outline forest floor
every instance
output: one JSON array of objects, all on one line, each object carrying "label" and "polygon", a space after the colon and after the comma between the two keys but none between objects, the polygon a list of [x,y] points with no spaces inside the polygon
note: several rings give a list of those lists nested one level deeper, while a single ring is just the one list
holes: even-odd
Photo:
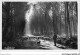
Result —
[{"label": "forest floor", "polygon": [[[24,38],[22,39],[18,39],[17,42],[8,42],[10,43],[3,42],[3,46],[4,48],[2,49],[35,49],[42,50],[40,49],[47,50],[57,50],[70,49],[68,50],[74,49],[70,47],[70,46],[58,43],[57,42],[55,47],[54,45],[54,41],[52,40],[38,39],[34,39],[36,38],[28,39]],[[62,42],[64,42],[63,40]],[[22,40],[24,41],[21,41]],[[60,42],[60,41],[59,40],[59,42]],[[69,43],[68,42],[68,44],[69,44]]]}]

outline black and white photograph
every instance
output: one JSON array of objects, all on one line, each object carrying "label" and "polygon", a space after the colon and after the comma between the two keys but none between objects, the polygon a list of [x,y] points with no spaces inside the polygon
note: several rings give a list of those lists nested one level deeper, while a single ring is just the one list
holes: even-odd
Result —
[{"label": "black and white photograph", "polygon": [[78,2],[76,1],[50,1],[46,2],[48,1],[41,2],[43,1],[31,2],[12,2],[2,1],[2,50],[11,50],[15,49],[15,50],[17,49],[22,50],[20,49],[27,50],[66,50],[64,49],[69,50],[77,50],[78,48]]}]

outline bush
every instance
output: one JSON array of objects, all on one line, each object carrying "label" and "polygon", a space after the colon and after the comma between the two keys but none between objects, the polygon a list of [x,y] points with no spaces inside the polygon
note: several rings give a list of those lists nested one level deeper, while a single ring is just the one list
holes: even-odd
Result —
[{"label": "bush", "polygon": [[68,39],[66,38],[60,37],[58,38],[57,39],[57,43],[63,45],[71,47],[69,48],[77,49],[77,37],[73,37]]}]

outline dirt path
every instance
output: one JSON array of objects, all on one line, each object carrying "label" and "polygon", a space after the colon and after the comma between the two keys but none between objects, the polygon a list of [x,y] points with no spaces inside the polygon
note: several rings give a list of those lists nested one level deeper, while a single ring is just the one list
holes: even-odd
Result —
[{"label": "dirt path", "polygon": [[[58,44],[55,45],[57,46],[54,46],[54,42],[53,41],[43,40],[41,39],[37,40],[33,39],[28,41],[26,40],[24,41],[25,49],[45,49],[54,50],[61,49],[65,49],[66,47],[62,45]],[[40,41],[38,44],[37,41]]]},{"label": "dirt path", "polygon": [[57,43],[57,46],[54,46],[54,42],[43,40],[41,40],[40,47],[44,49],[52,49],[56,50],[57,49],[62,49],[60,48],[56,47],[59,45]]}]

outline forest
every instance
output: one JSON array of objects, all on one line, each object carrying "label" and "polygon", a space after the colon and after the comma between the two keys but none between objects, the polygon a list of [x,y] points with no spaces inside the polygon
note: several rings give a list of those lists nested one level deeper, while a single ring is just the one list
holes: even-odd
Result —
[{"label": "forest", "polygon": [[[57,35],[57,44],[58,44],[62,45],[59,47],[58,45],[57,48],[66,49],[77,49],[78,47],[78,6],[77,2],[37,2],[33,3],[29,2],[2,2],[2,49],[27,49],[32,46],[31,44],[29,47],[25,47],[25,42],[28,46],[29,44],[28,41],[25,40],[27,39],[22,37],[26,34],[24,33],[32,35],[36,37],[40,36],[45,37],[43,39],[43,40],[47,40],[48,41],[52,42],[54,41],[52,39],[55,32]],[[45,38],[48,37],[48,40],[46,39],[44,39]],[[29,23],[29,27],[28,27],[28,23]],[[33,47],[34,49],[36,48],[34,47]],[[35,42],[30,42],[33,43]],[[26,28],[30,28],[28,29]]]}]

